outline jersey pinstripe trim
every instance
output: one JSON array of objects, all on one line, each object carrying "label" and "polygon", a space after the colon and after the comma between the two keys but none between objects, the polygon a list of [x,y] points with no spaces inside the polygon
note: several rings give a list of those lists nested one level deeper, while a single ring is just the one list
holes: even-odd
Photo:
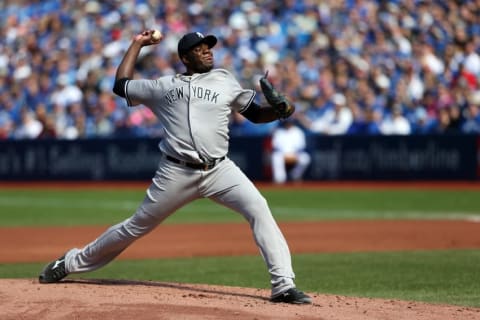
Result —
[{"label": "jersey pinstripe trim", "polygon": [[124,88],[125,97],[127,104],[129,107],[133,105],[131,100],[128,94],[128,85],[130,81],[131,80],[127,80],[125,83]]},{"label": "jersey pinstripe trim", "polygon": [[237,112],[242,113],[247,110],[250,106],[256,95],[256,92],[252,90],[253,92],[253,93],[247,104]]}]

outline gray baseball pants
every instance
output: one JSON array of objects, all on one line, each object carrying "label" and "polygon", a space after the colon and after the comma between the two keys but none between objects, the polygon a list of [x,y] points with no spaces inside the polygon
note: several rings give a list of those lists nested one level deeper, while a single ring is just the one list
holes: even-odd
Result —
[{"label": "gray baseball pants", "polygon": [[87,245],[82,249],[74,248],[67,252],[65,261],[67,273],[77,273],[93,271],[105,265],[111,261],[136,240],[150,232],[160,223],[178,209],[196,199],[204,197],[209,198],[243,215],[250,225],[254,239],[267,266],[271,277],[272,297],[295,286],[290,253],[287,243],[272,215],[266,200],[254,185],[233,161],[227,158],[208,171],[196,170],[172,162],[162,157],[155,175],[143,201],[136,211],[133,216],[111,227],[95,240]]}]

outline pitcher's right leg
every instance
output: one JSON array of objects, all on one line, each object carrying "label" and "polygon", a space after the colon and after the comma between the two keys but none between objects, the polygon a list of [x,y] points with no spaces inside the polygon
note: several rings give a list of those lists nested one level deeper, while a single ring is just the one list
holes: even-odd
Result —
[{"label": "pitcher's right leg", "polygon": [[[143,213],[143,204],[132,217],[118,224],[112,226],[96,239],[82,249],[74,248],[70,250],[63,256],[47,265],[42,271],[39,277],[40,283],[54,283],[59,281],[71,273],[78,273],[92,271],[97,269],[103,266],[112,260],[137,239],[147,233],[156,225],[156,221],[152,221],[148,228],[138,229],[136,223],[140,220],[145,220],[146,215]],[[132,230],[138,230],[133,233]]]},{"label": "pitcher's right leg", "polygon": [[[143,201],[133,216],[111,227],[95,240],[88,244],[83,249],[73,248],[67,252],[63,261],[65,270],[65,274],[85,272],[96,270],[110,262],[135,241],[148,233],[171,214],[184,205],[199,197],[197,185],[201,175],[162,159],[159,167]],[[46,279],[46,273],[50,270],[49,266],[55,264],[49,263],[40,276]],[[47,277],[52,280],[57,277]]]}]

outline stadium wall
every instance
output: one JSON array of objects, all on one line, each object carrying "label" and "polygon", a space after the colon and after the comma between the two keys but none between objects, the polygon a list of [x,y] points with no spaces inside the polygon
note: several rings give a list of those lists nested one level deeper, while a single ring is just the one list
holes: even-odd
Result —
[{"label": "stadium wall", "polygon": [[[480,176],[480,137],[475,135],[394,136],[321,136],[314,135],[308,137],[309,152],[312,156],[312,162],[305,176],[305,180],[391,180],[395,181],[410,180],[478,180]],[[150,179],[156,169],[159,156],[158,139],[92,139],[71,141],[59,140],[6,140],[0,142],[0,181],[71,180],[143,180]],[[261,137],[232,137],[229,155],[245,172],[254,181],[267,181],[271,180],[270,159],[270,136]]]}]

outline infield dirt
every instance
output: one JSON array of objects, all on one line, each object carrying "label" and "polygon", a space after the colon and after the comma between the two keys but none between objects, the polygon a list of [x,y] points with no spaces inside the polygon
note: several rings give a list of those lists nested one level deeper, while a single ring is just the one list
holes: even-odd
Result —
[{"label": "infield dirt", "polygon": [[[275,304],[268,301],[269,290],[261,289],[155,282],[89,279],[87,273],[82,280],[67,280],[58,284],[40,285],[33,274],[31,279],[0,279],[0,318],[9,320],[24,319],[116,319],[120,320],[173,319],[325,319],[366,319],[425,320],[480,319],[480,308],[473,308],[393,300],[371,299],[312,293],[314,304],[302,306]],[[280,224],[293,253],[412,250],[423,249],[433,250],[440,249],[480,248],[480,224],[472,221],[424,221],[362,221],[290,223]],[[126,250],[118,259],[134,259],[195,256],[216,256],[258,254],[247,224],[227,224],[197,225],[162,225]],[[106,229],[102,227],[14,228],[0,228],[0,263],[50,261],[70,247],[84,245]],[[169,246],[158,245],[167,242]]]}]

